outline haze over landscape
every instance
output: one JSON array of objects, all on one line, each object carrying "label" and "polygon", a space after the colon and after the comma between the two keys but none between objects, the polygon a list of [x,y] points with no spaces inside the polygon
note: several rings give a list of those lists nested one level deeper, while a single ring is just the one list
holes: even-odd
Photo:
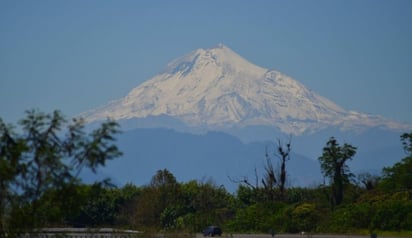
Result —
[{"label": "haze over landscape", "polygon": [[222,43],[213,48],[195,50],[170,62],[160,73],[130,91],[125,97],[108,102],[107,104],[81,114],[89,123],[101,122],[109,118],[117,120],[125,131],[118,142],[125,153],[121,160],[110,162],[102,172],[121,184],[146,181],[157,169],[164,167],[171,171],[184,181],[195,179],[209,179],[233,191],[237,188],[231,177],[249,177],[251,172],[260,170],[265,159],[265,151],[271,154],[275,153],[273,141],[293,139],[293,162],[288,162],[288,177],[291,186],[308,186],[321,183],[322,179],[317,160],[322,143],[329,137],[334,136],[345,142],[354,142],[359,148],[358,158],[351,168],[357,172],[377,173],[382,168],[396,162],[400,157],[399,134],[409,130],[412,126],[389,120],[384,117],[346,110],[333,102],[310,90],[292,78],[278,71],[266,69],[252,64]]},{"label": "haze over landscape", "polygon": [[291,180],[298,184],[320,183],[319,165],[316,160],[326,140],[332,135],[359,147],[358,160],[353,161],[353,168],[358,171],[367,170],[378,171],[384,166],[390,165],[403,157],[398,135],[411,129],[412,115],[410,108],[412,81],[412,29],[412,3],[408,1],[348,1],[260,1],[256,2],[240,1],[207,2],[125,1],[120,2],[102,1],[72,2],[60,1],[0,1],[0,115],[6,122],[14,123],[23,117],[25,110],[36,108],[48,112],[58,108],[69,117],[83,115],[91,122],[111,117],[120,121],[124,132],[118,140],[125,157],[108,164],[103,172],[121,184],[131,181],[141,184],[147,182],[156,170],[166,167],[183,180],[211,177],[226,186],[231,186],[227,176],[242,176],[252,172],[254,167],[261,166],[264,151],[270,141],[293,135],[293,150],[295,159],[291,165]]},{"label": "haze over landscape", "polygon": [[53,236],[198,237],[202,236],[253,237],[407,237],[412,237],[412,95],[412,1],[408,0],[315,0],[311,1],[245,0],[204,1],[182,0],[94,0],[80,1],[46,0],[0,0],[0,237]]}]

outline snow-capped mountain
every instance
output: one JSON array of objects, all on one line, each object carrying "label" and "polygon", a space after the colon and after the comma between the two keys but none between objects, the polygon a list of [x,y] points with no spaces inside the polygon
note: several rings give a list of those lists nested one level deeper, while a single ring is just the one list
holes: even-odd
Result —
[{"label": "snow-capped mountain", "polygon": [[226,128],[240,128],[250,126],[268,126],[276,128],[285,133],[297,135],[314,132],[331,127],[339,128],[343,130],[356,130],[375,127],[404,130],[405,126],[380,117],[346,110],[329,100],[308,89],[296,80],[280,72],[263,68],[250,63],[227,47],[221,44],[214,48],[208,49],[198,49],[169,63],[162,72],[133,89],[123,98],[110,102],[106,105],[82,114],[89,122],[97,121],[109,118],[118,120],[123,119],[144,118],[154,116],[168,116],[179,120],[189,127],[200,127],[215,130]]},{"label": "snow-capped mountain", "polygon": [[404,156],[399,140],[400,132],[410,131],[412,126],[399,124],[380,117],[346,110],[329,100],[308,89],[296,80],[280,72],[259,67],[249,62],[224,45],[209,49],[199,49],[171,62],[162,72],[133,89],[126,96],[101,107],[84,113],[80,115],[90,122],[96,122],[110,118],[118,120],[124,132],[118,138],[119,147],[124,153],[122,159],[110,161],[103,171],[119,183],[135,182],[140,183],[149,179],[158,169],[167,168],[183,180],[200,179],[210,177],[234,191],[235,185],[228,178],[256,173],[256,169],[261,167],[267,150],[273,148],[271,141],[275,138],[282,138],[282,134],[293,134],[293,158],[288,164],[288,179],[295,185],[313,185],[322,180],[319,165],[316,159],[321,153],[327,139],[331,136],[338,138],[340,142],[348,142],[359,148],[357,157],[351,165],[352,171],[378,171],[385,166],[390,166]]}]

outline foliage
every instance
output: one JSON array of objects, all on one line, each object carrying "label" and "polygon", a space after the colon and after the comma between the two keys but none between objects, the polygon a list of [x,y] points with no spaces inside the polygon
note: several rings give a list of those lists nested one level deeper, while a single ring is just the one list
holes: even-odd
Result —
[{"label": "foliage", "polygon": [[401,135],[401,140],[404,150],[408,157],[403,158],[401,162],[396,163],[393,167],[385,167],[383,170],[383,176],[381,184],[381,188],[388,190],[393,190],[391,189],[400,190],[411,190],[412,188],[412,133],[405,133]]},{"label": "foliage", "polygon": [[412,132],[408,133],[403,133],[401,136],[401,140],[405,153],[409,156],[411,156],[412,154]]},{"label": "foliage", "polygon": [[400,191],[405,190],[411,190],[412,188],[412,132],[410,133],[405,133],[401,135],[401,140],[405,151],[407,156],[397,163],[391,167],[384,167],[383,172],[382,180],[380,184],[380,188],[387,190],[385,191],[396,190]]},{"label": "foliage", "polygon": [[182,216],[183,226],[189,228],[189,231],[194,232],[200,232],[205,226],[213,224],[224,224],[224,222],[233,217],[234,211],[234,199],[226,190],[223,186],[216,186],[212,181],[201,183],[195,181],[191,181],[182,185],[182,206],[186,208],[188,213]]},{"label": "foliage", "polygon": [[51,114],[47,114],[34,110],[26,111],[26,117],[19,122],[19,133],[15,132],[14,126],[6,124],[0,119],[0,208],[0,228],[2,233],[12,228],[11,223],[18,222],[18,228],[29,228],[43,225],[49,218],[57,215],[58,211],[51,209],[50,202],[54,197],[50,191],[55,190],[65,190],[69,184],[78,184],[80,181],[78,176],[84,167],[95,172],[99,166],[104,166],[106,161],[118,157],[122,154],[113,143],[115,134],[119,132],[117,123],[109,120],[96,129],[89,133],[85,133],[84,121],[80,119],[73,119],[69,124],[59,111],[55,111]]},{"label": "foliage", "polygon": [[412,156],[404,158],[401,162],[396,163],[393,167],[385,167],[383,170],[383,176],[380,185],[381,189],[391,190],[395,189],[396,190],[408,190],[412,189]]},{"label": "foliage", "polygon": [[330,178],[332,191],[331,192],[331,204],[333,208],[336,205],[340,205],[343,200],[343,190],[345,184],[349,183],[350,177],[353,176],[350,172],[346,162],[351,159],[356,153],[356,148],[351,145],[346,143],[342,146],[340,146],[335,138],[331,137],[323,149],[323,154],[319,158],[321,165],[321,170],[324,176]]},{"label": "foliage", "polygon": [[[13,125],[6,125],[0,118],[0,224],[1,232],[12,231],[11,228],[28,229],[38,226],[116,227],[173,234],[190,234],[199,232],[205,227],[211,225],[220,225],[225,233],[239,232],[256,233],[267,233],[273,230],[277,233],[315,232],[326,233],[360,233],[368,230],[369,233],[411,231],[412,223],[412,166],[412,133],[405,133],[400,137],[407,156],[390,167],[383,168],[382,175],[361,174],[357,183],[351,180],[352,176],[346,162],[356,154],[356,148],[348,144],[340,146],[333,137],[327,143],[319,160],[324,175],[330,179],[330,183],[312,187],[289,187],[281,192],[278,183],[270,189],[241,182],[235,194],[229,194],[223,186],[218,186],[212,181],[198,181],[178,182],[175,176],[166,169],[158,170],[147,185],[139,187],[129,183],[118,189],[105,181],[88,185],[82,183],[78,177],[80,171],[84,168],[94,171],[108,160],[119,156],[120,152],[113,143],[114,139],[113,135],[118,132],[116,122],[109,121],[87,134],[81,120],[73,120],[70,124],[57,112],[51,115],[31,111],[20,123],[21,129],[16,130]],[[279,143],[279,157],[288,158],[290,147],[282,148]],[[274,169],[267,169],[267,175],[276,181],[280,178],[275,176]],[[269,180],[264,180],[267,186]],[[334,209],[330,209],[331,203]]]},{"label": "foliage", "polygon": [[317,221],[319,216],[319,214],[317,214],[316,205],[311,203],[302,203],[295,207],[291,212],[291,218],[293,222],[294,222],[293,227],[299,231],[312,231],[316,226]]}]

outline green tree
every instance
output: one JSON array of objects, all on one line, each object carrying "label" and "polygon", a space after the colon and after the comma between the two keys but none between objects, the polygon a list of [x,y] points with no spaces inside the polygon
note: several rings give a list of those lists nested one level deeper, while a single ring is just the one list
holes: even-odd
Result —
[{"label": "green tree", "polygon": [[205,226],[213,224],[221,225],[233,217],[234,209],[234,198],[226,190],[223,186],[217,186],[211,181],[204,182],[190,181],[188,183],[182,184],[182,196],[181,201],[183,202],[182,206],[186,208],[186,212],[182,217],[183,225],[188,228],[192,232],[197,232],[202,230]]},{"label": "green tree", "polygon": [[405,153],[409,156],[411,156],[412,154],[412,132],[408,133],[403,133],[401,136],[401,141],[404,148]]},{"label": "green tree", "polygon": [[317,221],[319,220],[319,216],[317,212],[315,204],[309,203],[304,203],[297,205],[293,210],[291,214],[291,220],[295,223],[293,228],[298,230],[296,231],[311,231],[315,230]]},{"label": "green tree", "polygon": [[74,225],[87,226],[100,226],[107,225],[111,226],[114,225],[117,212],[117,198],[119,194],[120,194],[116,188],[110,187],[102,183],[96,183],[92,185],[85,186],[85,198],[80,206],[80,210],[76,216],[71,218],[70,223]]},{"label": "green tree", "polygon": [[412,132],[410,133],[405,133],[401,135],[401,141],[407,156],[400,161],[396,163],[391,167],[384,167],[383,172],[382,180],[378,186],[387,190],[403,190],[412,189]]},{"label": "green tree", "polygon": [[119,225],[123,227],[134,228],[132,227],[133,223],[133,217],[135,209],[136,202],[139,197],[142,193],[142,189],[130,183],[128,183],[118,190],[117,205],[116,221],[116,225]]},{"label": "green tree", "polygon": [[18,186],[18,182],[17,178],[24,168],[21,162],[21,155],[23,151],[27,151],[27,147],[24,140],[22,138],[18,138],[16,134],[12,125],[7,125],[0,117],[0,234],[5,234],[8,224],[8,217],[11,212],[11,207],[13,207],[16,200],[14,196],[15,190]]},{"label": "green tree", "polygon": [[344,185],[349,182],[351,176],[353,176],[350,172],[346,162],[351,159],[356,153],[356,148],[351,145],[346,143],[342,146],[340,146],[335,138],[331,137],[323,149],[323,154],[318,158],[320,162],[321,166],[321,170],[324,176],[330,178],[332,191],[331,202],[332,208],[336,205],[340,205],[343,200],[343,195]]},{"label": "green tree", "polygon": [[40,198],[48,191],[52,189],[62,189],[68,184],[75,184],[80,182],[79,175],[84,167],[95,172],[99,166],[104,166],[106,161],[119,157],[121,153],[114,143],[114,135],[119,132],[117,123],[109,120],[101,124],[101,126],[87,134],[85,127],[85,121],[81,119],[74,119],[69,123],[59,111],[55,111],[51,114],[46,114],[36,110],[26,111],[26,117],[17,124],[21,127],[15,133],[13,125],[7,125],[0,118],[0,184],[1,188],[0,197],[0,224],[1,232],[6,232],[8,225],[8,220],[12,219],[12,215],[25,207],[26,225],[32,227],[41,226],[45,219],[42,215],[45,211],[40,211],[44,206],[39,203]]},{"label": "green tree", "polygon": [[150,185],[144,188],[141,195],[136,201],[135,212],[135,225],[158,229],[159,228],[169,228],[175,226],[175,220],[177,215],[175,207],[178,202],[180,194],[179,188],[180,186],[172,173],[166,169],[158,170],[154,176],[151,179]]},{"label": "green tree", "polygon": [[176,220],[179,214],[179,210],[177,205],[179,196],[180,195],[179,186],[175,177],[171,172],[166,169],[158,170],[155,176],[153,176],[151,181],[150,186],[157,191],[158,197],[158,210],[160,218],[159,220],[163,229],[170,229],[176,227]]}]

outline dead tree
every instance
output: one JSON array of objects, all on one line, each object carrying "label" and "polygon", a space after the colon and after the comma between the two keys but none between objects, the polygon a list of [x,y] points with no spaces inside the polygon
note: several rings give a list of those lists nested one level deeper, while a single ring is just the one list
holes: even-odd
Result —
[{"label": "dead tree", "polygon": [[291,144],[291,138],[289,138],[289,139],[285,146],[284,147],[279,139],[278,140],[277,153],[278,151],[277,157],[279,157],[281,161],[280,177],[279,186],[280,194],[283,199],[284,195],[286,180],[287,175],[286,170],[286,161],[290,160]]}]

